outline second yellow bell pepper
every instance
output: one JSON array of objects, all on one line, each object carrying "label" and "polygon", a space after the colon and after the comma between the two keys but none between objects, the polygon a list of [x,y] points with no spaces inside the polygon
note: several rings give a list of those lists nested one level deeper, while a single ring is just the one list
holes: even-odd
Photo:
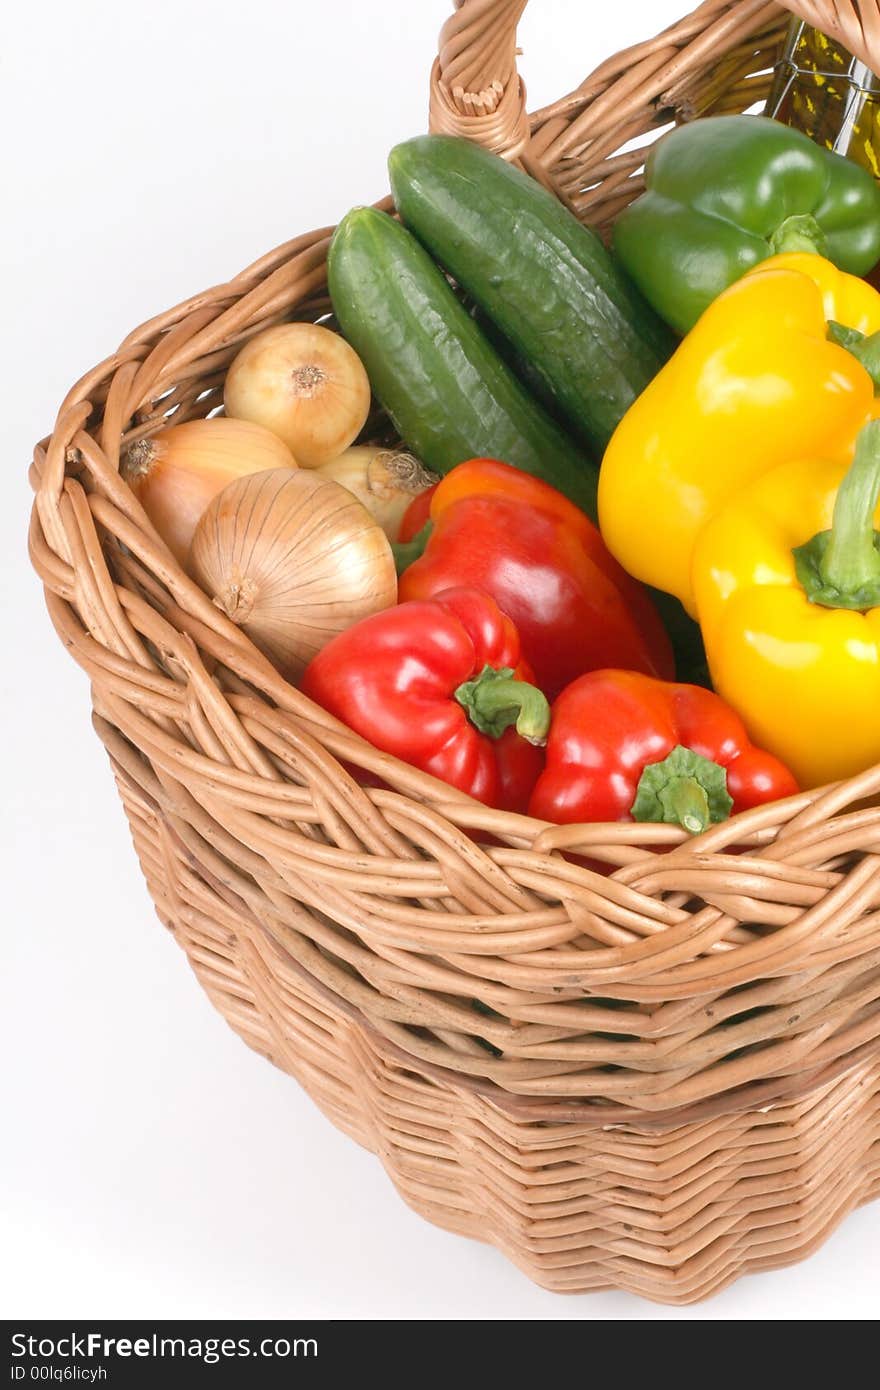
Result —
[{"label": "second yellow bell pepper", "polygon": [[829,338],[829,321],[868,336],[880,330],[880,293],[816,254],[796,253],[770,258],[726,291],[706,311],[670,360],[627,412],[609,443],[600,474],[599,511],[602,533],[614,556],[637,578],[677,596],[693,615],[695,610],[692,574],[694,547],[701,529],[733,495],[774,466],[817,454],[845,463],[851,458],[855,435],[874,411],[874,380],[853,353]]},{"label": "second yellow bell pepper", "polygon": [[755,480],[702,530],[696,545],[693,568],[696,601],[714,687],[739,713],[753,739],[788,764],[803,789],[853,776],[880,761],[880,534],[874,529],[880,522],[880,420],[867,424],[859,435],[853,463],[813,458],[786,463]]}]

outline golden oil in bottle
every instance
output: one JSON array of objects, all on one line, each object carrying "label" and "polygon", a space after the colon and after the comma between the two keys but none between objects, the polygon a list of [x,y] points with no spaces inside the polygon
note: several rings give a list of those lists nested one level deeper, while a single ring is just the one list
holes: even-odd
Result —
[{"label": "golden oil in bottle", "polygon": [[774,84],[766,109],[766,114],[805,133],[818,143],[866,167],[875,178],[880,178],[880,82],[867,66],[851,54],[838,42],[800,20],[793,20],[783,52],[776,68]]}]

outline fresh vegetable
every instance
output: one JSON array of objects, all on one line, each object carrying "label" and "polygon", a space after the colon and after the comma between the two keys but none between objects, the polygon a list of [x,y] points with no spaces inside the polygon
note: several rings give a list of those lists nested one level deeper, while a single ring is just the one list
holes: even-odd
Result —
[{"label": "fresh vegetable", "polygon": [[597,468],[535,401],[488,343],[436,265],[412,235],[386,214],[371,208],[356,208],[345,216],[334,234],[328,257],[328,281],[334,309],[343,331],[364,362],[374,390],[409,448],[430,469],[442,475],[464,460],[477,455],[494,455],[556,487],[594,516]]},{"label": "fresh vegetable", "polygon": [[754,266],[781,252],[817,251],[840,268],[861,277],[880,259],[880,188],[865,169],[813,143],[805,134],[762,117],[734,115],[701,119],[678,127],[654,145],[646,165],[647,192],[620,215],[613,230],[614,254],[659,314],[682,334],[688,331],[718,294]]},{"label": "fresh vegetable", "polygon": [[754,737],[786,761],[805,788],[857,774],[880,760],[880,544],[878,500],[880,489],[880,421],[873,421],[860,432],[853,464],[812,455],[783,465],[754,481],[705,528],[697,544],[694,566],[696,595],[712,676],[720,693],[737,708]]},{"label": "fresh vegetable", "polygon": [[556,404],[548,395],[541,374],[529,357],[517,351],[512,344],[503,334],[493,319],[472,299],[465,295],[464,300],[469,313],[488,343],[511,369],[534,399],[541,400],[551,417],[565,429],[566,425]]},{"label": "fresh vegetable", "polygon": [[270,327],[247,342],[230,365],[223,392],[227,415],[263,424],[285,441],[302,467],[315,468],[339,456],[361,432],[369,412],[371,395],[367,373],[351,346],[339,335],[317,324],[298,322]]},{"label": "fresh vegetable", "polygon": [[231,620],[241,627],[289,680],[297,678],[309,660],[334,636],[362,618],[395,604],[396,576],[390,544],[381,529],[358,500],[338,484],[309,471],[275,470],[243,478],[226,487],[210,504],[196,530],[188,563],[194,578]]},{"label": "fresh vegetable", "polygon": [[425,602],[409,602],[362,621],[331,641],[307,668],[301,687],[306,694],[379,748],[495,807],[524,811],[542,764],[549,719],[548,701],[531,682],[531,672],[521,656],[517,629],[487,594],[460,586]]},{"label": "fresh vegetable", "polygon": [[790,772],[774,757],[751,745],[740,718],[715,694],[697,686],[670,684],[628,671],[606,670],[591,672],[568,686],[554,703],[546,766],[535,787],[528,814],[557,823],[633,820],[677,824],[695,835],[734,813],[794,794],[798,789]]},{"label": "fresh vegetable", "polygon": [[[434,494],[439,484],[435,483],[410,502],[401,520],[398,533],[397,542],[394,547],[399,573],[423,553],[430,532],[420,535],[430,519],[430,509]],[[409,545],[415,541],[415,547],[407,554]]]},{"label": "fresh vegetable", "polygon": [[429,528],[420,535],[423,554],[402,572],[399,592],[402,600],[430,598],[455,584],[473,585],[489,592],[518,628],[524,655],[534,669],[539,686],[551,697],[577,675],[609,663],[658,675],[672,675],[672,655],[667,636],[647,595],[610,556],[596,528],[580,510],[550,486],[494,459],[472,459],[458,466],[439,484],[431,499]]},{"label": "fresh vegetable", "polygon": [[586,443],[602,451],[623,414],[669,356],[674,340],[614,262],[596,233],[584,226],[538,182],[497,155],[464,138],[428,134],[395,146],[388,160],[393,196],[403,221],[494,322],[540,382],[544,397],[556,406],[572,431]]},{"label": "fresh vegetable", "polygon": [[[601,529],[610,550],[632,575],[679,598],[693,615],[694,607],[691,573],[694,545],[701,528],[738,491],[773,466],[816,453],[839,459],[850,458],[856,433],[874,410],[874,382],[865,366],[829,335],[829,319],[868,336],[880,330],[880,293],[862,281],[839,271],[821,256],[804,254],[777,257],[749,273],[713,303],[670,361],[626,415],[613,438],[603,462],[599,492]],[[857,350],[870,357],[871,338]]]},{"label": "fresh vegetable", "polygon": [[359,499],[382,528],[390,540],[397,541],[401,520],[412,501],[438,480],[409,453],[372,446],[352,446],[336,459],[321,466],[319,474],[344,486]]},{"label": "fresh vegetable", "polygon": [[239,477],[276,468],[296,468],[296,463],[286,444],[261,425],[226,418],[196,419],[163,429],[155,435],[134,441],[123,453],[119,471],[139,499],[149,519],[181,564],[185,563],[198,522],[211,500],[229,483]]}]

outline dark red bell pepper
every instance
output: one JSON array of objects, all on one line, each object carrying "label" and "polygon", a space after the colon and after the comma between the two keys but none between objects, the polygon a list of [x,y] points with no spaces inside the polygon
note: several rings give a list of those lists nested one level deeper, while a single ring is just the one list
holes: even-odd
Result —
[{"label": "dark red bell pepper", "polygon": [[541,767],[551,711],[545,696],[533,685],[531,668],[521,659],[517,630],[491,597],[479,591],[460,587],[440,593],[433,600],[408,602],[370,616],[335,637],[309,664],[302,679],[302,691],[377,747],[497,808],[524,812]]},{"label": "dark red bell pepper", "polygon": [[[399,548],[399,560],[411,560],[401,572],[400,600],[425,599],[453,585],[472,585],[490,593],[519,630],[524,655],[533,668],[538,685],[551,699],[574,678],[587,671],[611,665],[664,677],[673,676],[673,658],[669,639],[646,591],[611,557],[596,527],[578,508],[549,485],[506,464],[490,459],[474,459],[456,466],[437,486],[430,501],[430,522],[413,545]],[[404,518],[405,535],[408,540],[414,528],[409,517]],[[418,497],[413,504],[423,516],[424,500]]]},{"label": "dark red bell pepper", "polygon": [[625,670],[594,671],[573,682],[554,703],[545,770],[537,782],[528,810],[536,818],[559,823],[634,820],[677,824],[696,834],[733,813],[798,792],[792,773],[775,757],[751,745],[741,720],[719,696],[701,687],[663,682]]}]

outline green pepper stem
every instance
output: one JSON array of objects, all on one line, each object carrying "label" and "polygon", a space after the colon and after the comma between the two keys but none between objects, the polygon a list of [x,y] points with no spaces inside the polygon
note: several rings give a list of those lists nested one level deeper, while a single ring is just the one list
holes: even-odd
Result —
[{"label": "green pepper stem", "polygon": [[540,690],[526,682],[515,679],[512,668],[496,668],[486,665],[476,679],[461,684],[453,695],[466,711],[470,720],[479,731],[495,739],[499,738],[509,726],[515,725],[517,733],[529,742],[541,746],[545,745],[550,724],[550,705]]},{"label": "green pepper stem", "polygon": [[395,562],[398,577],[413,563],[423,555],[433,531],[433,522],[429,519],[418,533],[408,542],[392,542],[391,547]]},{"label": "green pepper stem", "polygon": [[875,544],[874,517],[880,495],[880,421],[873,421],[862,429],[857,441],[854,460],[837,493],[829,541],[819,565],[820,574],[825,584],[843,594],[860,591],[869,585],[880,585],[880,555]]},{"label": "green pepper stem", "polygon": [[664,812],[664,821],[670,823],[678,823],[690,834],[699,834],[708,828],[711,821],[707,792],[695,778],[675,778],[659,791],[658,796]]},{"label": "green pepper stem", "polygon": [[724,767],[682,745],[676,745],[663,761],[645,765],[642,772],[630,813],[635,821],[677,824],[691,834],[701,834],[710,824],[725,820],[730,814],[733,803],[727,788],[727,773]]},{"label": "green pepper stem", "polygon": [[803,252],[825,255],[827,248],[827,237],[813,214],[795,214],[785,219],[768,240],[772,255]]},{"label": "green pepper stem", "polygon": [[864,367],[874,384],[876,396],[880,387],[880,331],[867,335],[858,330],[849,327],[834,320],[828,320],[828,339],[845,348]]},{"label": "green pepper stem", "polygon": [[792,550],[797,577],[809,602],[828,608],[866,612],[880,606],[880,534],[874,528],[873,522],[880,492],[880,423],[879,419],[864,426],[857,439],[854,461],[839,487],[835,503],[831,530],[819,533],[803,545]]}]

